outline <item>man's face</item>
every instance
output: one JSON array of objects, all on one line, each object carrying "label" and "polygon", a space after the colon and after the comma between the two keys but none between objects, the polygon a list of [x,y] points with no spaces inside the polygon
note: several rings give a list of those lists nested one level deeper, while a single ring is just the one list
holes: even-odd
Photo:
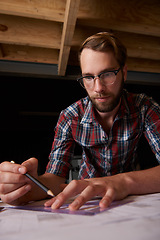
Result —
[{"label": "man's face", "polygon": [[[124,82],[126,79],[127,70],[125,66],[123,72],[123,75],[121,70],[120,70],[117,75],[114,83],[109,85],[106,85],[98,78],[95,79],[93,88],[90,89],[86,88],[86,90],[93,104],[93,105],[98,112],[109,112],[113,111],[115,107],[119,104],[121,97],[123,89]],[[120,67],[114,56],[112,52],[109,52],[105,53],[96,51],[89,49],[83,49],[82,53],[81,54],[80,59],[82,74],[83,76],[90,75],[97,75],[101,73],[102,72],[112,70],[116,70]]]}]

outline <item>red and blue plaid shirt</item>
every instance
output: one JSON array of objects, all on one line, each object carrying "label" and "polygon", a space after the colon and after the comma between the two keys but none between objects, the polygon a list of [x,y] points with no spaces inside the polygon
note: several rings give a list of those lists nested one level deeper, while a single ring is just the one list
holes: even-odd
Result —
[{"label": "red and blue plaid shirt", "polygon": [[71,166],[70,162],[74,154],[75,141],[81,146],[83,151],[81,164],[79,174],[79,179],[107,176],[119,173],[135,170],[136,166],[137,152],[137,148],[139,140],[142,134],[144,134],[150,145],[150,146],[156,157],[158,162],[160,163],[160,108],[158,104],[144,94],[134,94],[124,91],[120,107],[111,129],[109,135],[105,133],[101,125],[97,122],[92,104],[88,97],[80,100],[73,104],[63,111],[61,112],[55,131],[55,136],[51,152],[49,158],[50,160],[45,171],[62,177],[67,178],[69,170]]}]

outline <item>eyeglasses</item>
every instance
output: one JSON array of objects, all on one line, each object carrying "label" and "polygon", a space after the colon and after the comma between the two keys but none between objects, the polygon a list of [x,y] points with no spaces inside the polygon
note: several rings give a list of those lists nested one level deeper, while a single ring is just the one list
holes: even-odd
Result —
[{"label": "eyeglasses", "polygon": [[77,80],[83,88],[89,89],[93,89],[95,83],[95,79],[98,78],[99,78],[102,84],[107,85],[111,85],[115,82],[116,78],[117,75],[121,68],[118,68],[120,69],[110,71],[106,71],[94,76],[93,75],[89,75],[83,76],[77,79]]}]

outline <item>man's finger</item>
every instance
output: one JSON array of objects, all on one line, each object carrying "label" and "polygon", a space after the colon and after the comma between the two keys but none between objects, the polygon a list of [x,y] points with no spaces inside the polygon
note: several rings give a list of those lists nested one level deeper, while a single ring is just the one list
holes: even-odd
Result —
[{"label": "man's finger", "polygon": [[88,184],[86,181],[76,180],[71,181],[67,186],[66,186],[62,192],[52,199],[50,200],[45,203],[45,206],[50,206],[53,208],[51,209],[56,209],[60,207],[70,198],[75,196],[83,191],[84,189]]},{"label": "man's finger", "polygon": [[1,172],[0,175],[0,183],[2,184],[6,183],[4,184],[9,184],[9,183],[13,184],[16,183],[14,184],[21,183],[25,183],[26,181],[26,177],[24,175],[13,173],[9,172],[11,173],[5,172]]},{"label": "man's finger", "polygon": [[[21,165],[9,162],[5,161],[7,162],[2,162],[0,165],[0,172],[9,172],[16,173],[20,173],[19,169],[21,168]],[[25,169],[24,166],[23,168]]]},{"label": "man's finger", "polygon": [[69,205],[69,209],[73,211],[78,209],[85,203],[91,199],[96,196],[100,196],[104,195],[104,192],[105,190],[103,186],[96,184],[92,184],[88,185],[76,199]]},{"label": "man's finger", "polygon": [[7,194],[5,194],[3,195],[2,193],[1,198],[4,203],[5,202],[12,204],[12,202],[13,202],[24,195],[25,194],[29,191],[31,190],[31,186],[27,184],[28,185],[25,185],[19,188],[18,189]]},{"label": "man's finger", "polygon": [[114,190],[110,188],[111,189],[108,189],[106,193],[100,202],[99,205],[101,208],[105,208],[109,207],[112,202],[115,198],[115,194]]},{"label": "man's finger", "polygon": [[25,161],[21,164],[21,167],[25,167],[27,170],[27,172],[31,172],[29,173],[36,171],[37,171],[38,164],[38,160],[35,158],[31,158]]}]

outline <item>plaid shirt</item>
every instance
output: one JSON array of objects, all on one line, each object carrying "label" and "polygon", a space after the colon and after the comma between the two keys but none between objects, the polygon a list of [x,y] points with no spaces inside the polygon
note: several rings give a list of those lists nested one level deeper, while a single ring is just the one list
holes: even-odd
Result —
[{"label": "plaid shirt", "polygon": [[63,111],[61,112],[55,131],[55,136],[51,152],[49,158],[50,160],[45,171],[63,177],[67,178],[70,167],[70,161],[72,158],[74,153],[75,141],[83,148],[82,159],[79,174],[79,179],[107,176],[123,172],[135,170],[137,154],[137,146],[140,138],[143,133],[149,142],[150,146],[156,157],[158,162],[160,163],[160,106],[144,94],[132,94],[124,90],[120,107],[110,131],[109,135],[106,134],[99,123],[97,122],[92,104],[88,97],[80,100],[73,104]]}]

